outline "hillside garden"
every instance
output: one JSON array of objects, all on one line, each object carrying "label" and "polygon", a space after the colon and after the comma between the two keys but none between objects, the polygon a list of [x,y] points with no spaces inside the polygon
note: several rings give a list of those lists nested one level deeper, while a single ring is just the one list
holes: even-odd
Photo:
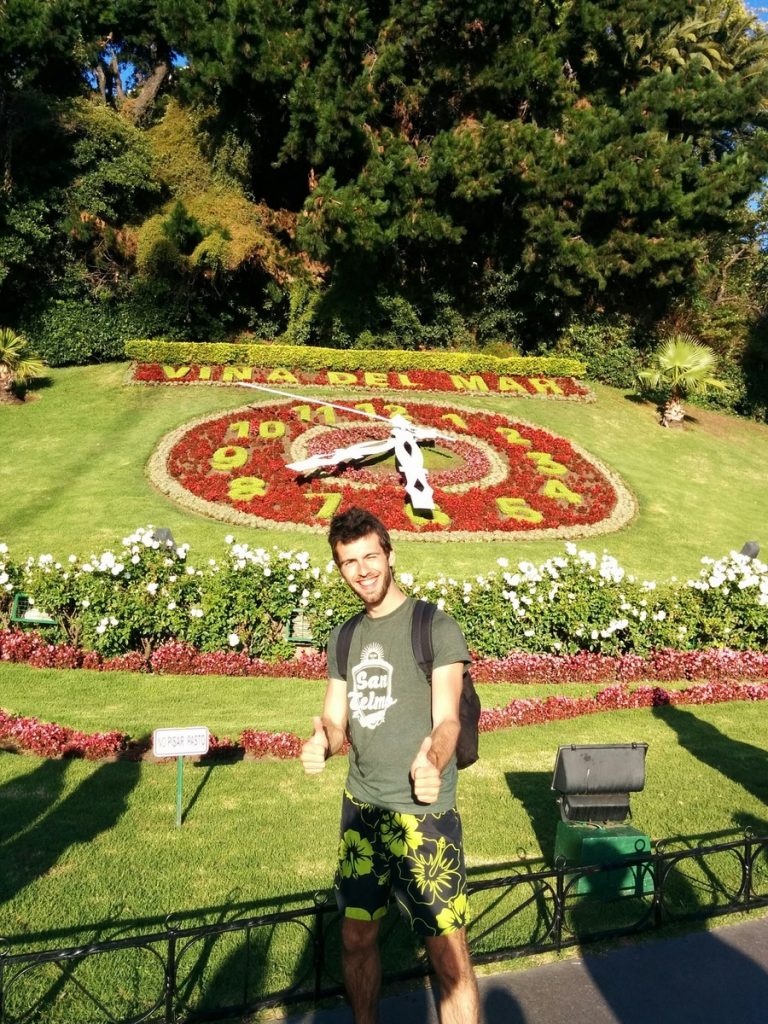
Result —
[{"label": "hillside garden", "polygon": [[[198,924],[304,905],[329,887],[343,765],[337,758],[320,779],[303,779],[295,755],[322,700],[327,634],[357,608],[330,563],[325,533],[334,510],[369,502],[393,529],[400,586],[447,609],[466,631],[482,704],[481,760],[461,777],[470,879],[551,866],[557,810],[550,784],[555,751],[562,743],[648,742],[648,779],[632,810],[654,841],[673,836],[690,845],[734,834],[767,835],[768,568],[765,563],[766,372],[764,206],[768,37],[740,2],[622,4],[516,5],[383,5],[352,11],[348,4],[236,5],[13,0],[0,16],[0,384],[0,796],[3,808],[2,934],[10,951],[73,945],[159,929],[167,919]],[[395,415],[437,436],[419,449],[437,500],[431,513],[404,499],[394,456],[303,478],[288,463],[386,435]],[[174,827],[174,765],[148,754],[153,729],[198,723],[211,729],[213,750],[186,773],[182,827]],[[235,941],[207,946],[185,981],[190,1004],[202,1010],[234,1001],[239,950]],[[264,941],[259,991],[278,989],[310,955],[302,937]],[[739,872],[724,860],[722,891],[700,864],[679,880],[675,898],[689,911],[725,902]],[[143,980],[126,957],[96,989],[116,1014],[147,1005]],[[81,1012],[51,974],[38,974],[34,1019],[55,1024]],[[524,942],[542,923],[529,915],[511,927],[512,942]],[[755,892],[768,892],[765,855],[755,863]]]}]

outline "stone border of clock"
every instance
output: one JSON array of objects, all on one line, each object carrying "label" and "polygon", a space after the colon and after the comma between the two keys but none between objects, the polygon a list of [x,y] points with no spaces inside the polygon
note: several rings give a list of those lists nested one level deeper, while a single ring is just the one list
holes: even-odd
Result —
[{"label": "stone border of clock", "polygon": [[[437,402],[409,395],[408,406],[421,406],[445,418],[480,417],[504,421],[501,427],[508,439],[518,436],[511,444],[529,443],[519,438],[518,427],[536,432],[539,438],[548,438],[554,451],[572,452],[595,470],[611,488],[615,499],[609,513],[595,522],[563,523],[549,527],[538,527],[534,513],[522,498],[502,499],[490,492],[484,502],[486,511],[492,501],[500,502],[513,513],[505,529],[482,530],[440,528],[440,521],[428,524],[417,516],[411,517],[412,528],[390,527],[395,538],[425,541],[477,540],[490,539],[506,540],[558,538],[572,539],[615,531],[627,524],[636,512],[636,502],[628,488],[608,466],[573,442],[560,438],[536,425],[505,414],[492,413],[446,401]],[[326,491],[317,491],[312,497],[335,496],[322,510],[313,503],[318,521],[314,523],[300,521],[300,516],[291,519],[291,496],[287,493],[289,484],[295,483],[296,476],[285,470],[285,491],[280,494],[282,519],[274,519],[192,493],[169,471],[168,462],[177,447],[195,430],[205,424],[211,424],[213,432],[220,431],[221,421],[226,420],[244,435],[250,430],[248,417],[261,410],[280,409],[285,416],[285,406],[303,402],[298,395],[295,399],[263,399],[237,409],[211,413],[182,425],[162,438],[147,466],[149,478],[160,491],[179,504],[206,517],[233,524],[274,530],[325,533],[330,515],[341,503],[341,491],[329,481]],[[221,446],[203,456],[208,459],[206,473],[211,467],[218,472],[214,480],[218,494],[226,495],[227,473],[234,468],[247,470],[245,460],[248,454],[245,448],[236,444],[237,438],[234,434],[230,445]],[[241,503],[265,495],[267,484],[250,473],[247,477],[230,478],[230,489],[233,479],[249,481],[255,490],[250,499],[240,498]],[[568,493],[568,488],[554,475],[543,478],[543,486],[554,496]],[[283,479],[275,464],[278,459],[283,467],[285,452],[278,454],[265,451],[264,464],[277,475],[272,480]],[[316,426],[308,406],[300,406],[309,430]],[[559,466],[550,454],[533,451],[532,456],[540,455],[544,465]],[[383,490],[380,484],[376,507],[382,508],[387,502],[382,500]],[[385,403],[388,397],[405,400],[402,395],[388,396],[376,396]],[[234,485],[236,492],[245,494],[244,483]],[[396,405],[386,405],[385,415],[392,415]],[[197,457],[193,450],[184,454],[188,460]],[[269,425],[267,434],[283,428]],[[477,515],[477,522],[487,521],[487,515]],[[367,408],[371,403],[356,403]],[[270,424],[284,421],[270,419]],[[289,444],[296,439],[288,437]]]}]

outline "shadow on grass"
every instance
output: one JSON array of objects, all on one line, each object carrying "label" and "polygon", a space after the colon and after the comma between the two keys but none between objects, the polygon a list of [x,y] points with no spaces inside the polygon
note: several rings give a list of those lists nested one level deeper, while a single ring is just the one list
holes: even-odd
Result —
[{"label": "shadow on grass", "polygon": [[[701,762],[731,780],[764,804],[768,806],[768,752],[763,748],[738,740],[732,739],[708,722],[701,720],[693,713],[670,704],[653,708],[653,714],[676,732],[680,745]],[[733,823],[742,828],[751,827],[759,836],[768,833],[768,820],[756,818],[753,814],[733,808]]]},{"label": "shadow on grass", "polygon": [[512,797],[521,803],[529,818],[544,860],[550,866],[554,864],[554,850],[557,824],[560,814],[555,795],[551,788],[552,772],[506,772],[505,779]]},{"label": "shadow on grass", "polygon": [[[4,869],[0,875],[0,903],[7,901],[26,886],[51,871],[72,845],[89,842],[101,833],[113,827],[123,814],[128,798],[138,781],[139,765],[129,763],[107,763],[96,768],[71,794],[56,802],[65,784],[67,772],[72,762],[52,760],[46,762],[24,779],[10,783],[4,788],[4,833],[12,837],[1,845]],[[17,796],[30,795],[29,805],[25,799],[11,799],[15,786]]]},{"label": "shadow on grass", "polygon": [[49,760],[43,762],[32,772],[9,781],[0,786],[0,806],[3,820],[2,847],[4,852],[11,840],[31,827],[58,799],[63,787],[67,763],[63,761]]}]

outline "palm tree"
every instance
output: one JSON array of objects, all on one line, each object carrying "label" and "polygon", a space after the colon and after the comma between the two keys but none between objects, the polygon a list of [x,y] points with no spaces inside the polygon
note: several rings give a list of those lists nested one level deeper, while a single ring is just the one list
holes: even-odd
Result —
[{"label": "palm tree", "polygon": [[728,385],[712,376],[716,363],[716,357],[712,350],[690,335],[683,333],[677,333],[667,338],[654,355],[654,365],[650,368],[639,372],[638,377],[644,384],[664,390],[668,396],[662,411],[661,426],[682,422],[684,413],[681,402],[682,396],[687,393],[704,393],[711,388],[726,389]]},{"label": "palm tree", "polygon": [[9,404],[17,401],[12,391],[15,383],[23,384],[44,373],[45,363],[29,351],[26,339],[9,328],[3,326],[0,330],[0,404]]}]

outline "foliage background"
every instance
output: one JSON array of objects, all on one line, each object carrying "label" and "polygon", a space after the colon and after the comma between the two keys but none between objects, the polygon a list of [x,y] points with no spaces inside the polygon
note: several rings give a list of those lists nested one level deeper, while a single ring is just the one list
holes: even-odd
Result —
[{"label": "foliage background", "polygon": [[220,339],[239,335],[350,347],[442,347],[537,351],[543,346],[586,355],[591,376],[621,386],[661,333],[686,328],[714,347],[731,390],[710,400],[755,416],[766,416],[764,206],[768,54],[765,31],[738,0],[643,0],[506,4],[485,0],[470,7],[455,0],[351,6],[336,0],[293,7],[193,0],[10,1],[3,5],[0,45],[0,319],[27,332],[42,356],[55,365],[118,358],[125,340],[136,335]]}]

